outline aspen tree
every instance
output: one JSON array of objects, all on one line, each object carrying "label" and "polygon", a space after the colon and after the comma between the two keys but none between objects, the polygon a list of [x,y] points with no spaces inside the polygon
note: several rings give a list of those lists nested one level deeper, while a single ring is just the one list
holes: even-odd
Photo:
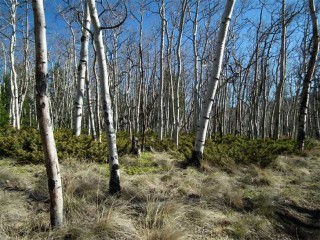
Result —
[{"label": "aspen tree", "polygon": [[24,71],[23,82],[22,80],[21,86],[19,90],[20,96],[18,99],[19,111],[19,115],[21,121],[21,119],[23,106],[28,89],[30,80],[29,79],[29,64],[28,60],[29,50],[29,15],[28,17],[29,10],[29,6],[28,2],[26,2],[25,7],[25,28],[24,33],[25,31],[24,38],[23,57]]},{"label": "aspen tree", "polygon": [[36,95],[37,113],[41,137],[45,156],[48,181],[48,185],[50,197],[50,218],[52,227],[60,227],[63,223],[63,201],[62,188],[59,164],[52,126],[52,122],[49,111],[48,91],[47,87],[48,81],[47,45],[46,38],[46,28],[43,1],[41,0],[33,0],[32,2],[34,17],[35,40],[36,60],[36,84],[35,89]]},{"label": "aspen tree", "polygon": [[171,102],[171,110],[170,112],[170,107],[168,107],[168,114],[167,112],[168,123],[168,125],[170,120],[171,122],[170,136],[172,139],[172,134],[174,130],[174,128],[176,124],[175,105],[174,92],[173,73],[172,67],[171,65],[172,59],[172,55],[173,35],[173,30],[169,35],[169,30],[168,21],[166,21],[166,32],[167,46],[166,50],[167,60],[167,66],[169,78],[169,91],[168,106]]},{"label": "aspen tree", "polygon": [[273,137],[274,139],[278,139],[280,135],[280,112],[282,101],[282,94],[284,86],[286,79],[286,61],[287,63],[286,56],[286,24],[287,26],[286,17],[286,1],[282,0],[282,15],[281,24],[282,28],[281,35],[281,48],[280,52],[281,56],[280,63],[280,79],[279,83],[277,87],[275,99],[275,104],[273,122],[274,120]]},{"label": "aspen tree", "polygon": [[175,98],[175,105],[176,123],[174,135],[174,141],[176,146],[178,147],[179,143],[179,134],[181,125],[180,120],[180,89],[181,73],[182,69],[181,50],[181,45],[183,29],[184,27],[185,15],[188,1],[187,0],[183,0],[181,3],[181,13],[180,17],[179,30],[177,42],[177,48],[176,52],[178,65],[177,68],[177,77],[176,81]]},{"label": "aspen tree", "polygon": [[114,194],[121,190],[120,183],[120,175],[118,158],[118,154],[116,142],[116,135],[115,130],[113,126],[113,120],[109,87],[108,71],[107,66],[105,50],[103,42],[102,34],[102,30],[96,7],[95,0],[87,0],[87,3],[89,6],[92,23],[94,31],[94,39],[96,50],[97,58],[99,66],[100,80],[100,87],[102,102],[102,108],[104,113],[105,121],[105,125],[107,137],[109,153],[109,157],[108,160],[110,168],[109,193]]},{"label": "aspen tree", "polygon": [[92,98],[90,88],[90,82],[89,69],[87,65],[86,67],[86,80],[85,78],[86,86],[86,90],[88,106],[89,122],[90,120],[89,129],[91,130],[92,138],[95,142],[97,139],[97,137],[95,125],[95,121],[92,104]]},{"label": "aspen tree", "polygon": [[200,167],[200,161],[203,157],[203,153],[209,121],[209,118],[215,96],[220,77],[225,46],[227,38],[227,33],[233,10],[235,2],[235,0],[227,0],[226,3],[224,12],[221,19],[220,28],[218,35],[216,50],[216,53],[213,60],[213,67],[210,78],[208,84],[208,88],[206,92],[205,97],[203,101],[203,107],[200,114],[200,119],[197,128],[196,138],[193,151],[192,156],[189,163],[198,167]]},{"label": "aspen tree", "polygon": [[200,5],[201,0],[196,0],[196,3],[194,20],[192,20],[193,24],[193,32],[192,36],[194,61],[194,81],[193,94],[194,120],[194,128],[193,126],[194,131],[196,131],[196,127],[199,117],[200,109],[199,92],[200,90],[199,85],[200,87],[199,80],[199,74],[198,57],[197,40],[198,20],[199,5]]},{"label": "aspen tree", "polygon": [[309,0],[309,8],[312,24],[312,46],[311,55],[308,64],[306,73],[303,82],[299,112],[298,120],[297,147],[302,150],[304,149],[304,145],[306,134],[306,129],[308,109],[311,80],[314,72],[317,59],[317,55],[319,50],[319,38],[318,21],[315,6],[313,0]]},{"label": "aspen tree", "polygon": [[16,0],[11,0],[10,3],[11,3],[10,14],[10,24],[12,29],[10,39],[9,56],[11,68],[10,75],[10,83],[11,97],[10,102],[11,122],[14,128],[19,129],[20,129],[20,124],[19,103],[19,95],[18,91],[17,74],[15,66],[15,58],[16,36],[16,28],[17,20],[16,18],[18,5],[18,1]]},{"label": "aspen tree", "polygon": [[95,114],[96,122],[96,132],[98,141],[101,142],[101,134],[102,130],[101,129],[100,112],[100,100],[99,85],[100,85],[96,68],[97,56],[96,48],[94,43],[93,42],[94,58],[92,68],[93,73],[95,81],[95,99],[96,103],[95,106],[96,116]]},{"label": "aspen tree", "polygon": [[85,3],[85,8],[84,12],[82,32],[81,43],[80,58],[78,67],[77,78],[78,81],[77,92],[76,98],[74,104],[74,120],[73,131],[75,136],[79,136],[81,133],[81,125],[83,113],[83,108],[84,88],[87,70],[88,62],[88,54],[89,38],[90,38],[89,34],[90,24],[91,20],[89,11],[88,4]]},{"label": "aspen tree", "polygon": [[165,1],[163,0],[161,0],[160,14],[161,20],[161,34],[160,53],[160,94],[159,92],[160,98],[159,106],[160,116],[160,122],[159,135],[159,139],[162,140],[163,139],[164,121],[164,110],[163,101],[164,81],[164,45],[165,25]]}]

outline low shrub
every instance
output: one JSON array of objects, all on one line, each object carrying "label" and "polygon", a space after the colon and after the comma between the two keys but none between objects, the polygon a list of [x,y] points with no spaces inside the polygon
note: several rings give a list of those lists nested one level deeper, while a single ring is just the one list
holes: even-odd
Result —
[{"label": "low shrub", "polygon": [[230,158],[237,164],[257,164],[262,167],[265,167],[270,165],[276,157],[277,155],[284,154],[292,154],[296,152],[295,147],[295,141],[290,139],[282,139],[278,140],[266,139],[256,139],[252,140],[245,137],[242,137],[230,135],[226,135],[221,139],[217,142],[211,140],[207,141],[204,153],[204,158],[213,162],[218,163],[219,166],[225,166],[230,163]]},{"label": "low shrub", "polygon": [[[207,162],[232,171],[235,164],[256,164],[265,167],[271,164],[277,155],[297,153],[295,141],[290,139],[282,139],[278,140],[266,139],[249,139],[245,137],[230,135],[226,135],[221,138],[217,138],[207,139],[204,151],[204,158]],[[9,127],[0,129],[0,156],[16,158],[21,163],[42,163],[44,159],[39,131],[32,128],[25,128],[19,131]],[[93,142],[90,136],[83,134],[78,137],[74,137],[71,130],[56,130],[54,134],[58,153],[59,160],[64,161],[73,158],[84,161],[105,162],[108,155],[108,150],[106,137],[103,133],[101,142]],[[177,159],[183,160],[191,157],[195,138],[194,134],[180,134],[179,147],[177,148],[172,140],[168,138],[160,141],[155,132],[147,131],[145,137],[145,145],[150,146],[157,151],[164,151],[169,152]],[[118,154],[122,156],[129,153],[131,148],[131,140],[128,132],[117,132],[117,140]],[[311,141],[306,141],[306,148],[310,149],[315,144]],[[141,142],[141,133],[136,135]],[[300,154],[304,154],[303,150]]]},{"label": "low shrub", "polygon": [[[9,157],[17,159],[19,163],[31,163],[35,164],[44,163],[44,153],[43,153],[40,135],[38,130],[32,128],[24,129],[18,131],[11,128],[5,128],[0,130],[0,156]],[[107,152],[107,145],[105,140],[100,143],[92,141],[90,136],[82,135],[77,138],[73,136],[71,131],[67,130],[58,130],[54,133],[58,154],[59,160],[64,161],[73,158],[90,161],[102,162],[106,160]]]}]

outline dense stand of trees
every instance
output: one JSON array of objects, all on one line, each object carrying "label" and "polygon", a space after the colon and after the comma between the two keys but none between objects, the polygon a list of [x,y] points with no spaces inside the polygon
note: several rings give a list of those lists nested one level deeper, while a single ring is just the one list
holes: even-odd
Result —
[{"label": "dense stand of trees", "polygon": [[[103,39],[106,48],[105,53],[109,73],[108,78],[115,131],[124,130],[129,131],[133,134],[151,130],[159,133],[160,138],[168,137],[174,139],[178,147],[178,132],[195,132],[203,104],[203,98],[214,62],[216,40],[219,28],[219,18],[222,13],[223,1],[141,1],[128,3],[127,10],[128,17],[124,24],[117,28],[106,30]],[[312,20],[307,1],[264,0],[252,3],[238,1],[235,5],[234,19],[231,23],[219,82],[208,128],[208,133],[247,135],[252,138],[265,137],[296,137],[302,82],[306,75],[312,44]],[[77,1],[69,1],[69,5],[62,2],[56,8],[56,16],[52,19],[59,19],[60,31],[49,32],[49,86],[51,111],[54,128],[73,128],[75,135],[79,135],[81,129],[92,134],[94,139],[99,139],[103,123],[101,113],[103,103],[100,99],[99,86],[101,82],[99,74],[95,47],[90,37],[92,33],[87,32],[90,21],[85,19],[85,6]],[[2,1],[1,6],[4,10],[1,19],[1,97],[1,119],[9,118],[9,123],[18,129],[23,125],[37,126],[37,118],[34,97],[34,50],[28,46],[34,41],[29,21],[31,8],[25,2],[13,1]],[[319,71],[317,67],[319,63],[315,61],[315,70],[311,77],[309,111],[306,122],[306,136],[319,137]],[[121,22],[126,10],[123,2],[114,2],[112,6],[96,5],[101,19],[101,24],[108,28]],[[82,43],[88,41],[88,53],[83,51]]]},{"label": "dense stand of trees", "polygon": [[[157,132],[160,139],[171,138],[179,148],[179,133],[197,133],[197,141],[194,148],[195,165],[199,165],[206,137],[233,134],[252,138],[281,137],[298,138],[298,147],[303,148],[304,137],[320,138],[320,73],[318,60],[319,37],[317,14],[320,6],[312,0],[295,1],[285,0],[236,1],[232,0],[158,0],[97,2],[93,1],[62,1],[50,7],[56,16],[47,17],[47,22],[56,21],[55,31],[50,31],[54,23],[48,25],[48,70],[43,79],[39,78],[39,60],[43,55],[31,48],[30,44],[39,41],[32,32],[40,28],[37,24],[30,27],[31,1],[0,0],[1,11],[0,22],[0,74],[0,124],[5,125],[9,124],[18,129],[22,126],[42,127],[43,117],[39,112],[39,94],[47,96],[46,111],[51,114],[50,128],[72,128],[75,135],[91,134],[94,141],[101,141],[102,128],[106,131],[109,146],[110,180],[110,193],[120,192],[120,182],[116,140],[116,131],[128,131],[131,137],[141,133],[141,148],[144,149],[144,136],[147,131]],[[46,81],[46,89],[39,89],[40,81]],[[39,5],[43,1],[32,1],[34,7]]]}]

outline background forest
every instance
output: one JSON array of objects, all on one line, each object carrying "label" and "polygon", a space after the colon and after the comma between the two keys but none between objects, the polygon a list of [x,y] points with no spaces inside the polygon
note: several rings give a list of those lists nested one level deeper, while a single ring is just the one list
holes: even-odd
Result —
[{"label": "background forest", "polygon": [[[141,132],[150,130],[159,133],[159,137],[173,137],[176,130],[186,133],[196,131],[196,126],[212,63],[221,14],[224,6],[224,2],[214,1],[166,1],[161,12],[161,1],[130,1],[127,5],[128,17],[122,25],[116,28],[104,31],[104,39],[109,75],[110,92],[112,103],[114,126],[117,131]],[[232,134],[257,138],[271,137],[275,135],[292,137],[296,135],[299,99],[310,53],[312,35],[311,22],[307,1],[237,1],[229,30],[221,75],[211,116],[208,133]],[[16,113],[22,126],[37,126],[34,96],[34,48],[30,45],[34,42],[31,7],[23,2],[15,1],[3,1],[1,7],[1,125],[11,124]],[[79,63],[83,9],[83,4],[77,1],[45,2],[48,30],[49,82],[48,87],[54,129],[73,128],[74,111],[77,93],[77,70]],[[91,40],[90,40],[88,68],[89,74],[86,84],[88,89],[84,92],[82,123],[82,129],[99,139],[103,125],[99,100],[99,76]],[[307,135],[311,137],[319,137],[319,68],[316,68],[312,78],[307,120]],[[125,16],[125,3],[102,2],[97,4],[101,13],[101,24],[106,27],[118,24]],[[90,128],[90,113],[94,123]],[[15,114],[14,107],[18,109]]]},{"label": "background forest", "polygon": [[[320,4],[311,0],[298,1],[290,0],[213,0],[198,0],[84,1],[0,0],[0,239],[259,239],[319,239],[320,186],[315,183],[319,181],[320,97],[319,43],[318,22]],[[109,178],[109,187],[104,179]]]}]

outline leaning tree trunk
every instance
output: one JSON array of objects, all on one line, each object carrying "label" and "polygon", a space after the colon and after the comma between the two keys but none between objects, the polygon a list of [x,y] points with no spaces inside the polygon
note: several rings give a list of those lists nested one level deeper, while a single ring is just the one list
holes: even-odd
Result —
[{"label": "leaning tree trunk", "polygon": [[47,175],[48,179],[48,185],[50,197],[50,218],[52,227],[60,227],[63,223],[63,201],[61,179],[58,159],[52,127],[52,122],[49,111],[49,103],[47,93],[48,72],[47,55],[46,30],[44,10],[42,0],[33,0],[32,2],[34,15],[36,59],[36,85],[35,89],[36,93],[37,115],[38,116],[40,132],[45,155]]},{"label": "leaning tree trunk", "polygon": [[302,150],[304,149],[304,144],[306,133],[306,123],[308,111],[309,96],[311,81],[315,68],[319,46],[319,41],[318,22],[315,8],[313,0],[309,0],[309,6],[312,24],[313,33],[312,40],[313,44],[310,58],[308,64],[307,71],[304,78],[302,87],[300,107],[298,120],[297,147]]},{"label": "leaning tree trunk", "polygon": [[105,121],[105,125],[108,143],[109,155],[108,159],[110,168],[110,172],[109,193],[113,194],[121,191],[120,182],[120,176],[116,138],[115,130],[113,126],[113,119],[111,106],[111,102],[109,90],[108,75],[106,56],[104,47],[103,43],[101,27],[95,3],[95,0],[86,0],[89,7],[91,15],[93,28],[94,28],[94,38],[100,74],[100,84],[102,103],[104,113]]},{"label": "leaning tree trunk", "polygon": [[85,4],[85,14],[83,20],[83,25],[81,41],[80,59],[78,67],[78,78],[77,76],[78,82],[78,89],[76,98],[74,104],[74,122],[73,131],[75,136],[79,136],[81,133],[81,126],[83,111],[83,101],[84,93],[85,89],[84,88],[86,76],[86,72],[88,63],[88,55],[89,37],[90,22],[91,20],[88,6],[89,5]]},{"label": "leaning tree trunk", "polygon": [[205,143],[210,114],[215,96],[215,95],[220,77],[220,75],[224,53],[224,50],[226,42],[228,29],[232,14],[235,0],[227,0],[224,12],[222,16],[216,49],[216,54],[214,57],[212,73],[208,83],[208,87],[203,103],[203,107],[201,111],[200,118],[199,122],[197,126],[197,130],[196,139],[192,155],[189,164],[194,165],[200,168],[200,161],[203,157],[204,143]]}]

